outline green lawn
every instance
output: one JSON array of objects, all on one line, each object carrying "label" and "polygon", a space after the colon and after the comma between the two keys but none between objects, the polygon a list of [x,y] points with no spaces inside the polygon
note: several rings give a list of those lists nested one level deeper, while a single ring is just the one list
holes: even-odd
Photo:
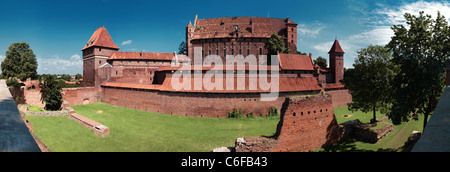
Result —
[{"label": "green lawn", "polygon": [[115,106],[103,103],[94,103],[87,105],[72,106],[78,113],[101,123],[110,128],[111,133],[104,137],[99,136],[72,120],[67,119],[67,117],[48,117],[28,116],[27,119],[31,122],[35,130],[35,134],[53,151],[84,151],[88,152],[111,151],[134,151],[179,152],[207,152],[217,147],[230,146],[234,146],[235,139],[239,137],[249,136],[274,135],[279,117],[266,118],[236,119],[200,118],[160,114]]},{"label": "green lawn", "polygon": [[[103,103],[92,103],[94,104],[73,106],[78,113],[101,123],[109,127],[111,133],[105,137],[101,137],[74,121],[62,116],[56,117],[48,117],[30,116],[26,118],[34,125],[35,134],[53,151],[62,152],[66,151],[75,152],[129,151],[136,152],[142,151],[149,152],[207,152],[217,147],[234,146],[235,138],[249,136],[272,136],[275,132],[279,117],[242,119],[234,119],[202,118],[167,115],[131,109]],[[411,121],[398,126],[394,126],[394,131],[378,142],[374,144],[359,142],[342,141],[332,148],[338,151],[375,151],[381,149],[397,148],[403,145],[410,133],[414,130],[422,131],[422,118],[418,121]],[[347,110],[347,106],[334,109],[338,123],[359,118],[363,122],[368,122],[372,117],[372,113],[352,112]],[[344,118],[345,113],[353,116],[349,118]]]},{"label": "green lawn", "polygon": [[[405,122],[399,125],[393,125],[394,130],[380,140],[375,144],[360,142],[355,142],[347,140],[340,141],[338,144],[333,145],[332,151],[403,151],[400,149],[396,149],[402,146],[407,140],[412,131],[423,131],[423,115],[419,115],[419,120],[412,120],[408,122]],[[351,120],[358,119],[364,123],[368,123],[373,116],[373,112],[364,113],[360,111],[353,112],[349,111],[347,106],[343,107],[334,108],[335,115],[337,120],[339,124]],[[377,119],[385,115],[377,111]],[[352,115],[351,117],[347,118],[344,117],[345,114]],[[391,120],[387,119],[386,122],[392,123]],[[325,149],[319,149],[319,151],[323,151]]]}]

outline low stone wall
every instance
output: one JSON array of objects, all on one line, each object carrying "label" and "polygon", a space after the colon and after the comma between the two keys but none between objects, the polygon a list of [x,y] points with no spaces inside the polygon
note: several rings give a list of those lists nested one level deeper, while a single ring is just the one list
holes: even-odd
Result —
[{"label": "low stone wall", "polygon": [[69,112],[68,110],[56,111],[43,111],[39,112],[33,111],[29,111],[27,105],[21,104],[19,104],[18,107],[19,111],[23,112],[25,115],[30,116],[66,116],[70,113]]}]

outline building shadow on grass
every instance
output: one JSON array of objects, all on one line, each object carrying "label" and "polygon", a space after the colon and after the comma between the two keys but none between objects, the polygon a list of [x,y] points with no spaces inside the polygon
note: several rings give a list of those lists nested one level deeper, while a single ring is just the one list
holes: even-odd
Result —
[{"label": "building shadow on grass", "polygon": [[398,152],[400,148],[395,149],[387,148],[380,148],[376,150],[371,150],[361,149],[357,147],[355,143],[358,140],[350,139],[345,139],[331,145],[325,146],[321,148],[318,152]]}]

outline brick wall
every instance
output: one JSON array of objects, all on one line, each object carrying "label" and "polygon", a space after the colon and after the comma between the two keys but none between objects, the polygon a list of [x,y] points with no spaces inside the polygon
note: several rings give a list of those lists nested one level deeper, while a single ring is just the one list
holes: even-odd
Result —
[{"label": "brick wall", "polygon": [[339,139],[339,127],[336,120],[333,109],[332,100],[331,96],[314,96],[310,97],[292,98],[287,98],[283,106],[280,121],[277,127],[276,135],[278,138],[278,147],[271,151],[306,151],[318,148],[328,144],[333,143]]},{"label": "brick wall", "polygon": [[348,90],[346,89],[342,90],[329,90],[325,92],[330,95],[331,95],[333,106],[334,107],[348,106],[347,105],[347,104],[352,102],[352,97]]},{"label": "brick wall", "polygon": [[65,106],[69,106],[85,104],[91,103],[98,102],[102,99],[100,99],[100,94],[98,93],[94,87],[79,87],[75,88],[63,88],[62,95],[63,99],[67,104],[63,105]]},{"label": "brick wall", "polygon": [[258,152],[262,151],[267,152],[300,152],[307,151],[319,148],[325,145],[331,144],[339,140],[340,136],[340,130],[335,117],[332,104],[332,100],[330,96],[313,96],[309,97],[305,96],[304,97],[294,98],[287,98],[282,107],[280,121],[278,124],[276,133],[272,138],[258,137],[247,137],[237,139],[235,149],[238,152]]},{"label": "brick wall", "polygon": [[245,114],[253,112],[254,116],[267,115],[271,107],[274,107],[280,110],[285,97],[289,95],[295,95],[308,94],[304,92],[292,93],[280,93],[279,98],[275,101],[268,102],[260,100],[260,94],[222,94],[200,93],[163,92],[152,90],[141,90],[126,88],[122,88],[102,87],[103,102],[125,107],[166,114],[201,117],[226,118],[229,112],[232,112],[234,108],[238,109],[242,109],[243,114]]}]

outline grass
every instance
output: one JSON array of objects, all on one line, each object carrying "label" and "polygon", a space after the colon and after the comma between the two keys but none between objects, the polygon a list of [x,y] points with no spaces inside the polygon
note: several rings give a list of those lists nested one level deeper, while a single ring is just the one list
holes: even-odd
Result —
[{"label": "grass", "polygon": [[[322,148],[316,151],[404,151],[401,149],[399,149],[407,140],[412,131],[423,131],[423,122],[424,116],[419,114],[419,120],[411,120],[408,122],[404,122],[399,125],[393,125],[394,130],[380,140],[376,143],[372,144],[358,141],[355,142],[350,140],[343,140],[336,144],[328,148],[329,150]],[[343,107],[334,108],[334,110],[338,123],[342,123],[351,120],[358,119],[364,123],[368,123],[373,116],[372,112],[365,113],[360,111],[353,112],[349,111],[347,106]],[[389,119],[383,121],[381,125],[386,125],[388,121],[389,124],[393,122]],[[385,115],[377,111],[377,119]],[[344,117],[345,114],[352,115],[351,117],[347,118]],[[371,129],[379,128],[381,126],[377,126]]]},{"label": "grass", "polygon": [[47,111],[45,109],[40,107],[31,105],[27,105],[29,111],[39,112],[43,111]]},{"label": "grass", "polygon": [[[73,106],[78,113],[101,123],[109,127],[111,132],[108,136],[102,137],[64,116],[54,117],[26,116],[34,127],[35,133],[52,151],[63,152],[107,152],[111,151],[126,152],[207,152],[217,147],[234,146],[235,138],[249,136],[272,136],[275,132],[280,117],[231,119],[227,118],[200,118],[161,114],[125,108],[103,103],[92,103],[94,104]],[[320,149],[315,151],[363,151],[394,150],[403,145],[413,130],[422,131],[423,116],[417,121],[413,120],[394,127],[394,130],[381,140],[374,144],[344,140],[327,149]],[[358,111],[354,112],[348,111],[346,107],[334,108],[338,123],[359,118],[363,122],[369,122],[372,117],[372,112],[365,113]],[[344,117],[345,113],[352,116],[348,118]],[[377,117],[383,116],[377,113]]]},{"label": "grass", "polygon": [[27,118],[33,125],[37,136],[53,151],[75,151],[98,152],[106,151],[159,152],[207,152],[217,147],[230,146],[234,146],[235,139],[239,137],[250,136],[269,136],[274,134],[280,117],[262,118],[229,119],[207,118],[201,118],[167,115],[125,108],[103,103],[94,103],[87,105],[72,106],[78,113],[101,123],[110,128],[111,133],[104,137],[99,136],[75,122],[64,117],[48,117],[28,116]]}]

